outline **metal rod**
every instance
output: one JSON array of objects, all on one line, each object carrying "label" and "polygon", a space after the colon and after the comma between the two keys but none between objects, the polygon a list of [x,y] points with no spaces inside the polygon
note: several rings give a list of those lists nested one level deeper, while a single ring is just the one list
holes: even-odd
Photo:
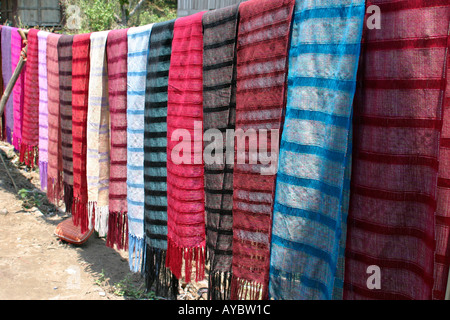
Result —
[{"label": "metal rod", "polygon": [[[22,56],[21,56],[19,61],[4,92],[0,101],[0,117],[3,116],[4,110],[7,102],[10,96],[14,86],[25,64],[26,60],[24,60]],[[27,35],[29,30],[26,30],[18,29],[18,32],[21,36],[24,41],[27,40]],[[25,54],[27,53],[27,49],[28,45],[26,45],[24,49]]]}]

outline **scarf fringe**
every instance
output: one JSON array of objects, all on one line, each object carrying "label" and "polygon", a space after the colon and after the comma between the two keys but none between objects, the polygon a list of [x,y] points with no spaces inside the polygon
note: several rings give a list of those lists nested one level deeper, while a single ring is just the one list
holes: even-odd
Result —
[{"label": "scarf fringe", "polygon": [[12,145],[13,145],[16,152],[20,152],[21,148],[21,139],[14,135],[14,134],[13,132]]},{"label": "scarf fringe", "polygon": [[209,275],[208,288],[209,286],[208,295],[208,300],[230,300],[231,292],[232,272],[227,272],[217,271],[212,273],[210,271]]},{"label": "scarf fringe", "polygon": [[106,245],[111,248],[114,248],[114,245],[116,245],[118,250],[126,250],[128,247],[128,220],[126,212],[109,212],[108,223],[108,227],[107,240]]},{"label": "scarf fringe", "polygon": [[73,185],[70,185],[65,182],[63,183],[64,187],[64,200],[66,211],[66,213],[70,213],[72,212],[73,202]]},{"label": "scarf fringe", "polygon": [[95,202],[92,207],[92,211],[89,216],[90,221],[94,220],[94,225],[95,231],[97,231],[99,235],[99,237],[104,237],[107,235],[108,227],[108,223],[109,207],[107,206],[103,206],[99,207]]},{"label": "scarf fringe", "polygon": [[144,239],[139,238],[132,234],[130,232],[128,236],[129,254],[129,266],[131,271],[135,273],[137,273],[141,271],[143,265],[145,265]]},{"label": "scarf fringe", "polygon": [[46,162],[39,161],[39,170],[40,180],[41,190],[44,191],[47,189],[47,183],[48,175],[47,173],[48,163]]},{"label": "scarf fringe", "polygon": [[167,242],[168,247],[166,259],[166,266],[169,267],[177,279],[182,279],[182,263],[184,259],[184,281],[187,283],[191,282],[192,269],[195,265],[195,281],[198,282],[203,280],[205,276],[205,271],[206,251],[204,246],[195,247],[191,248],[182,248],[175,244],[168,236]]},{"label": "scarf fringe", "polygon": [[19,160],[21,163],[25,163],[28,167],[34,168],[37,162],[36,155],[37,157],[36,147],[23,143],[21,143],[19,147],[20,153]]},{"label": "scarf fringe", "polygon": [[166,266],[166,260],[167,250],[155,248],[146,245],[144,272],[146,288],[147,292],[151,290],[153,285],[155,285],[155,289],[154,291],[157,296],[165,297],[171,299],[176,299],[178,294],[179,281]]},{"label": "scarf fringe", "polygon": [[267,285],[262,284],[258,282],[253,281],[249,281],[232,275],[231,284],[231,300],[268,300],[268,294]]},{"label": "scarf fringe", "polygon": [[47,180],[47,196],[50,202],[57,206],[59,205],[59,201],[61,198],[62,194],[62,190],[61,179],[49,178]]},{"label": "scarf fringe", "polygon": [[73,222],[75,226],[80,226],[81,232],[83,233],[89,230],[88,206],[88,205],[87,201],[84,201],[78,198],[75,198],[72,205],[72,216]]}]

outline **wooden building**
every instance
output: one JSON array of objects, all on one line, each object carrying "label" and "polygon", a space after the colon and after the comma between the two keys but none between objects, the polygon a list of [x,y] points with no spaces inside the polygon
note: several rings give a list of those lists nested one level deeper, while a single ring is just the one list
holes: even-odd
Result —
[{"label": "wooden building", "polygon": [[178,0],[177,15],[179,17],[187,16],[201,11],[210,10],[221,8],[235,4],[243,2],[248,0]]},{"label": "wooden building", "polygon": [[7,24],[13,26],[20,26],[31,27],[35,26],[46,27],[57,27],[61,26],[62,16],[62,9],[59,0],[1,0],[0,3],[1,24]]}]

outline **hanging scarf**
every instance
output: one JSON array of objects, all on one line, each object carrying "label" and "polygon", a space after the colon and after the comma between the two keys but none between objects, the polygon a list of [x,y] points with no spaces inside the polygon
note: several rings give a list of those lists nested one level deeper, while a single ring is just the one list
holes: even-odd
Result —
[{"label": "hanging scarf", "polygon": [[[278,143],[278,135],[273,136],[273,132],[279,132],[283,123],[283,110],[285,102],[285,94],[287,67],[287,55],[290,27],[294,3],[294,0],[280,0],[274,1],[265,0],[245,2],[240,5],[240,17],[237,50],[237,83],[236,130],[242,129],[245,133],[250,129],[256,130],[255,136],[260,140],[262,135],[258,130],[265,129],[271,131],[267,135],[267,152],[278,152],[278,150],[272,150],[274,142]],[[270,239],[275,186],[275,172],[270,173],[260,157],[258,164],[250,164],[250,159],[258,154],[248,146],[245,148],[246,160],[245,164],[236,163],[233,176],[234,191],[233,196],[233,246],[231,299],[267,299],[269,273]]]},{"label": "hanging scarf", "polygon": [[[239,4],[225,8],[208,12],[203,15],[203,27],[204,31],[203,46],[203,96],[204,130],[217,129],[224,133],[229,129],[234,129],[236,112],[236,77],[235,58],[238,10]],[[231,287],[231,275],[233,227],[232,213],[233,203],[233,173],[234,163],[226,164],[226,137],[223,141],[225,153],[221,164],[209,164],[205,162],[204,174],[205,178],[205,202],[207,234],[206,234],[208,255],[210,268],[209,273],[209,298],[215,300],[229,300]],[[206,149],[209,143],[204,143]]]},{"label": "hanging scarf", "polygon": [[47,38],[50,33],[43,31],[39,31],[37,35],[38,39],[38,61],[39,105],[39,140],[38,144],[39,150],[39,169],[41,190],[47,190],[47,181],[48,177],[47,173],[48,161],[48,96],[47,73]]},{"label": "hanging scarf", "polygon": [[72,138],[72,52],[73,36],[67,35],[63,35],[60,39],[58,43],[59,77],[60,95],[60,111],[61,137],[63,168],[64,204],[65,203],[66,212],[71,212],[73,200],[73,161]]},{"label": "hanging scarf", "polygon": [[[450,7],[447,2],[368,0],[366,6],[377,5],[381,11],[381,30],[364,28],[359,81],[354,107],[355,129],[354,155],[345,267],[344,299],[431,299],[433,295],[433,283],[437,283],[434,293],[443,298],[447,278],[441,268],[448,268],[448,218],[448,188],[446,197],[437,188],[437,183],[445,188],[445,180],[438,179],[439,161],[439,147],[445,84],[445,66],[449,31]],[[373,271],[368,268],[374,265],[380,268],[380,289],[370,289],[368,278]],[[448,167],[448,158],[441,162]],[[438,224],[435,231],[435,219]]]},{"label": "hanging scarf", "polygon": [[167,115],[168,79],[172,46],[174,20],[164,22],[153,25],[150,41],[150,47],[148,59],[148,68],[146,86],[145,105],[144,160],[144,191],[145,195],[144,216],[145,246],[145,276],[147,290],[152,290],[152,285],[156,282],[155,294],[161,296],[175,298],[178,292],[178,282],[165,265],[167,250],[167,186],[166,182],[167,174]]},{"label": "hanging scarf", "polygon": [[134,272],[139,272],[144,256],[144,228],[143,224],[144,214],[144,120],[145,98],[145,90],[147,70],[147,63],[150,37],[152,25],[142,26],[128,29],[128,53],[127,62],[128,66],[127,77],[127,182],[128,222],[129,233],[128,237],[129,245],[129,259],[130,269]]},{"label": "hanging scarf", "polygon": [[59,78],[59,69],[57,45],[61,35],[53,34],[49,34],[47,38],[47,73],[48,95],[48,164],[47,173],[48,177],[47,182],[47,195],[50,201],[57,205],[62,195],[63,190],[62,185],[62,159],[61,144],[60,121]]},{"label": "hanging scarf", "polygon": [[351,166],[351,138],[352,104],[356,83],[356,77],[364,13],[364,1],[358,0],[346,4],[332,3],[326,6],[311,2],[298,3],[295,10],[289,61],[287,104],[276,184],[276,197],[274,206],[270,272],[270,296],[275,299],[296,300],[321,300],[341,297],[343,277],[342,261],[344,248],[340,249],[341,243],[345,245],[345,226],[348,205],[349,181]]},{"label": "hanging scarf", "polygon": [[110,157],[110,143],[109,134],[110,130],[108,94],[108,83],[106,53],[106,42],[109,31],[91,33],[90,56],[90,66],[87,127],[87,177],[89,209],[89,221],[92,222],[92,216],[96,218],[94,228],[98,232],[100,237],[104,237],[107,233],[109,195]]},{"label": "hanging scarf", "polygon": [[73,202],[72,213],[74,224],[80,227],[82,233],[86,232],[89,228],[88,209],[87,171],[86,166],[87,160],[86,156],[87,152],[87,127],[88,105],[88,98],[90,71],[90,33],[73,36],[73,43],[72,70],[72,137],[73,159]]},{"label": "hanging scarf", "polygon": [[28,41],[27,60],[27,66],[24,81],[24,95],[23,114],[22,139],[20,157],[20,161],[25,163],[28,167],[34,167],[35,159],[35,148],[37,148],[39,143],[39,86],[38,53],[38,39],[37,35],[40,30],[34,29],[30,29],[27,37]]},{"label": "hanging scarf", "polygon": [[[18,152],[22,153],[21,145],[22,137],[23,110],[24,98],[24,90],[23,90],[26,71],[26,65],[24,65],[22,71],[17,79],[16,83],[13,89],[13,109],[14,117],[13,140],[13,145]],[[15,70],[20,59],[20,54],[22,50],[23,46],[22,39],[16,28],[12,28],[11,35],[11,53],[12,73]]]},{"label": "hanging scarf", "polygon": [[[7,141],[6,128],[6,115],[4,111],[1,117],[1,128],[2,132],[1,133],[1,137],[2,141]],[[0,60],[0,74],[1,74],[0,79],[0,91],[3,95],[4,90],[3,85],[3,78],[2,63]],[[1,48],[1,35],[0,37],[0,50]],[[0,36],[2,27],[0,24]],[[1,61],[2,60],[2,56],[0,54],[0,59]]]},{"label": "hanging scarf", "polygon": [[[177,279],[184,278],[185,282],[190,283],[192,270],[195,266],[195,280],[200,282],[204,277],[205,253],[205,217],[203,163],[202,156],[203,147],[202,138],[203,105],[202,91],[203,87],[202,72],[203,50],[202,19],[204,12],[200,12],[193,15],[176,19],[174,26],[171,61],[168,83],[167,136],[167,196],[168,208],[167,213],[168,219],[167,224],[168,228],[166,266],[168,266]],[[172,151],[179,143],[179,138],[176,134],[181,131],[189,134],[193,143],[188,143],[191,150],[184,150],[180,152]],[[181,154],[188,160],[181,163],[173,157]],[[182,263],[184,259],[185,275],[182,275]]]},{"label": "hanging scarf", "polygon": [[111,159],[109,195],[109,214],[108,229],[107,246],[112,247],[116,244],[118,249],[127,249],[127,243],[128,232],[127,223],[127,156],[127,119],[126,115],[127,105],[127,33],[128,29],[112,30],[108,35],[107,44],[108,77],[111,132]]},{"label": "hanging scarf", "polygon": [[[1,47],[2,69],[2,76],[4,88],[5,89],[9,82],[13,72],[12,68],[11,55],[11,33],[13,29],[7,26],[2,26],[1,33]],[[13,105],[13,98],[11,95],[5,106],[4,113],[6,137],[6,141],[12,145],[13,140],[12,137],[14,122]]]}]

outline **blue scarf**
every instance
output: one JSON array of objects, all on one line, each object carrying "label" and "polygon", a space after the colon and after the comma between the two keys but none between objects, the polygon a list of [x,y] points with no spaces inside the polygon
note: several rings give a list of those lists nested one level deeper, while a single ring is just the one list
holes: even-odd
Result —
[{"label": "blue scarf", "polygon": [[345,6],[340,0],[327,1],[297,1],[294,16],[289,62],[288,89],[286,115],[280,150],[272,233],[269,295],[275,299],[301,300],[338,298],[342,297],[343,269],[343,257],[345,245],[351,159],[352,103],[354,96],[364,14],[364,0],[345,1]]}]

